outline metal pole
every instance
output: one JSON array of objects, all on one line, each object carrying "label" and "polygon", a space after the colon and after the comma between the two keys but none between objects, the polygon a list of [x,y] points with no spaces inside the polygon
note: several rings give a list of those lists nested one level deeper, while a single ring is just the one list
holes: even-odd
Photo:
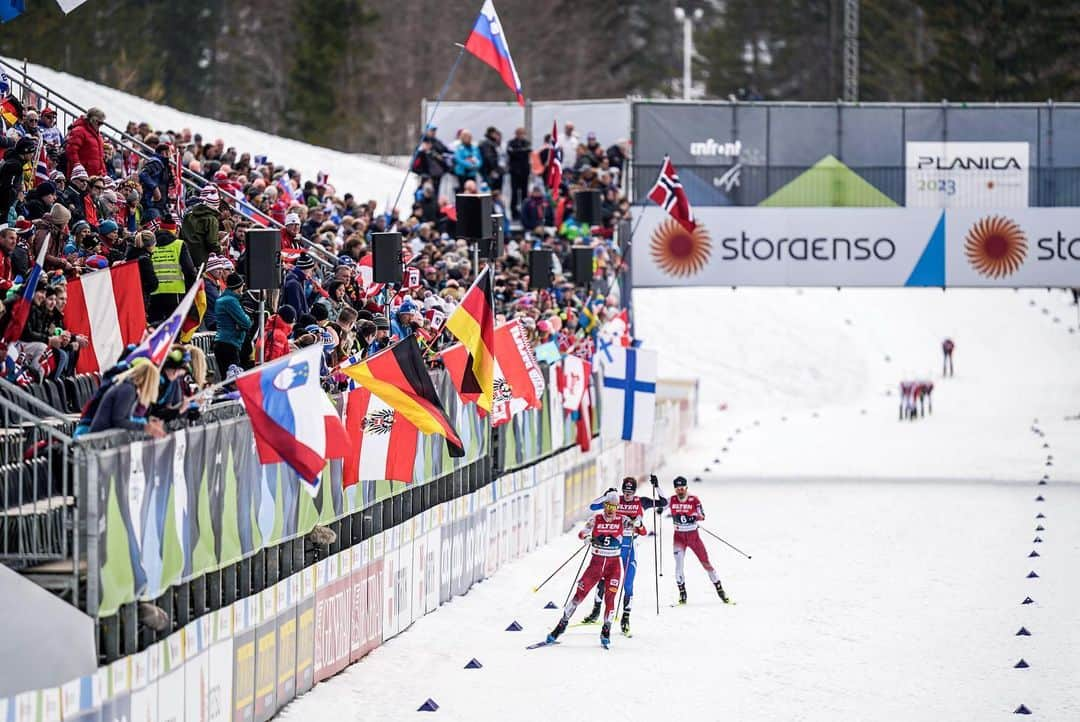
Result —
[{"label": "metal pole", "polygon": [[264,288],[260,293],[258,316],[258,326],[256,333],[262,333],[262,343],[259,344],[258,361],[260,365],[264,363],[265,359],[265,347],[267,341],[265,331],[266,321],[265,317],[266,305],[266,298],[267,292]]},{"label": "metal pole", "polygon": [[683,100],[690,100],[691,78],[692,26],[690,17],[686,16],[683,21]]}]

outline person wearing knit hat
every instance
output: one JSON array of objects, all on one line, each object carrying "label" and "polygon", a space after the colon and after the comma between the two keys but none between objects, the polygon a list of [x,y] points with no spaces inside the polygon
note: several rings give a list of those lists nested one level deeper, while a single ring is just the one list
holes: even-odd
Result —
[{"label": "person wearing knit hat", "polygon": [[240,296],[244,283],[243,277],[235,273],[230,273],[226,281],[226,288],[218,298],[215,304],[215,314],[217,322],[217,331],[215,336],[214,351],[217,360],[218,368],[227,368],[231,365],[241,365],[240,352],[245,340],[248,329],[252,326],[253,320],[244,309],[240,301]]},{"label": "person wearing knit hat", "polygon": [[295,266],[297,268],[307,270],[313,269],[315,265],[314,259],[307,253],[301,253],[297,259]]},{"label": "person wearing knit hat", "polygon": [[83,165],[76,163],[71,170],[70,181],[81,180],[89,180],[89,175]]},{"label": "person wearing knit hat", "polygon": [[391,343],[390,334],[390,324],[387,318],[379,313],[374,316],[374,323],[376,330],[375,337],[367,347],[366,352],[369,356],[382,350],[388,347]]},{"label": "person wearing knit hat", "polygon": [[208,259],[204,268],[204,291],[206,295],[206,310],[204,314],[201,327],[208,331],[216,331],[217,325],[215,310],[216,301],[225,287],[227,277],[235,270],[232,261],[226,257],[212,254]]},{"label": "person wearing knit hat", "polygon": [[284,225],[287,227],[295,225],[298,229],[301,224],[301,221],[299,216],[296,212],[286,214]]},{"label": "person wearing knit hat", "polygon": [[105,236],[110,236],[110,234],[117,234],[119,230],[118,224],[115,221],[111,220],[106,220],[99,224],[98,230],[100,235]]},{"label": "person wearing knit hat", "polygon": [[297,316],[295,309],[286,303],[279,307],[278,312],[267,321],[264,337],[267,339],[264,351],[264,360],[269,361],[288,354],[291,349],[289,341],[289,337],[296,322]]},{"label": "person wearing knit hat", "polygon": [[206,263],[211,254],[222,254],[219,236],[221,219],[219,211],[220,200],[216,186],[208,183],[200,193],[201,203],[191,208],[185,215],[181,225],[180,234],[188,248],[196,268]]},{"label": "person wearing knit hat", "polygon": [[200,190],[200,198],[203,204],[210,206],[211,208],[218,209],[220,204],[220,198],[218,190],[216,186],[212,184],[207,184]]}]

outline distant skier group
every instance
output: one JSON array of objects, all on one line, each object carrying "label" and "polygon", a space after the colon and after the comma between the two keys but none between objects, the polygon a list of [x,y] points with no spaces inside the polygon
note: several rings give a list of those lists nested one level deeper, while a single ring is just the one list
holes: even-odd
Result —
[{"label": "distant skier group", "polygon": [[637,481],[631,477],[623,479],[621,495],[613,488],[590,504],[590,511],[601,511],[589,519],[577,536],[590,545],[592,557],[577,583],[575,593],[565,606],[560,620],[542,644],[554,644],[566,629],[573,614],[592,588],[596,586],[596,596],[592,610],[582,623],[589,624],[598,622],[603,605],[603,621],[601,629],[601,643],[606,649],[610,643],[610,634],[616,611],[616,598],[621,585],[623,598],[620,626],[623,635],[630,635],[630,618],[637,564],[634,544],[636,537],[647,535],[643,514],[648,509],[668,510],[675,527],[673,542],[679,603],[685,605],[687,597],[684,572],[684,558],[687,548],[694,552],[724,603],[730,603],[698,532],[698,523],[706,518],[701,503],[696,496],[689,494],[685,477],[679,476],[674,479],[675,494],[669,498],[662,497],[657,476],[650,475],[655,497],[637,497]]},{"label": "distant skier group", "polygon": [[[932,393],[934,389],[934,382],[927,380],[909,380],[899,382],[899,419],[913,421],[928,414],[932,414]],[[951,338],[947,338],[942,342],[943,364],[942,377],[954,376],[953,355],[955,344]]]}]

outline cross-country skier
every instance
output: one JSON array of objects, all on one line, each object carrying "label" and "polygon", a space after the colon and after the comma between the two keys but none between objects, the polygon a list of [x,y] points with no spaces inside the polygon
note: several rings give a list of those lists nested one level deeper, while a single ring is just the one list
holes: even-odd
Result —
[{"label": "cross-country skier", "polygon": [[953,361],[952,357],[955,348],[955,344],[951,338],[947,338],[942,342],[943,362],[943,376],[951,376],[954,374],[953,367]]},{"label": "cross-country skier", "polygon": [[564,632],[573,613],[592,587],[600,580],[606,581],[604,599],[604,621],[601,631],[601,643],[606,649],[610,642],[610,631],[614,613],[615,598],[621,578],[620,550],[623,536],[635,532],[642,535],[647,532],[640,519],[632,519],[618,513],[619,497],[613,490],[603,498],[603,511],[587,521],[584,529],[578,534],[581,540],[591,536],[592,557],[577,585],[577,590],[573,598],[567,603],[560,621],[548,636],[546,642],[551,645]]},{"label": "cross-country skier", "polygon": [[719,578],[709,560],[707,551],[699,535],[697,523],[705,518],[701,502],[696,496],[689,494],[685,477],[677,476],[674,481],[675,495],[669,499],[669,508],[674,524],[674,539],[673,543],[676,568],[676,577],[679,593],[679,604],[686,604],[686,593],[684,573],[684,557],[687,547],[694,552],[714,585],[721,600],[725,603],[730,603]]},{"label": "cross-country skier", "polygon": [[[620,555],[623,568],[623,607],[620,623],[622,634],[629,634],[629,624],[636,572],[635,534],[628,532],[622,538]],[[633,477],[625,477],[622,483],[622,494],[619,498],[618,513],[633,520],[642,520],[645,510],[653,509],[654,499],[650,497],[640,497],[636,495],[637,483]],[[586,624],[595,623],[599,619],[603,597],[603,586],[598,584],[592,612],[582,621]],[[650,475],[650,482],[657,491],[656,509],[665,509],[668,500],[659,493],[658,480],[655,475]],[[604,497],[600,497],[590,504],[590,510],[597,511],[603,508]]]}]

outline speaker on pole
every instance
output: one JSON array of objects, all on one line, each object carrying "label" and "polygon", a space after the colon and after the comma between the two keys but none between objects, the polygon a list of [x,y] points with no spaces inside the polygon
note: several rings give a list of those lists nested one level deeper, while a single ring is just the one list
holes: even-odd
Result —
[{"label": "speaker on pole", "polygon": [[481,239],[478,243],[480,256],[493,261],[499,259],[504,253],[505,242],[504,233],[504,218],[503,214],[492,214],[491,221],[493,228],[493,237],[486,239]]},{"label": "speaker on pole", "polygon": [[493,238],[492,219],[492,199],[490,194],[457,194],[455,201],[457,214],[456,229],[456,236],[470,241],[486,240]]},{"label": "speaker on pole", "polygon": [[574,192],[574,216],[579,222],[590,226],[594,225],[598,225],[602,222],[601,211],[601,195],[599,190],[583,190]]},{"label": "speaker on pole", "polygon": [[241,270],[250,289],[257,290],[276,290],[280,288],[282,273],[281,248],[280,232],[275,229],[249,229],[246,234],[246,247],[245,262]]},{"label": "speaker on pole", "polygon": [[372,233],[373,275],[373,282],[378,283],[401,283],[402,279],[402,234],[395,232]]},{"label": "speaker on pole", "polygon": [[576,286],[586,287],[591,283],[593,276],[593,262],[594,258],[593,249],[587,246],[572,246],[572,263],[573,279]]},{"label": "speaker on pole", "polygon": [[529,252],[529,290],[549,289],[552,284],[552,271],[553,251],[545,249],[534,249]]}]

